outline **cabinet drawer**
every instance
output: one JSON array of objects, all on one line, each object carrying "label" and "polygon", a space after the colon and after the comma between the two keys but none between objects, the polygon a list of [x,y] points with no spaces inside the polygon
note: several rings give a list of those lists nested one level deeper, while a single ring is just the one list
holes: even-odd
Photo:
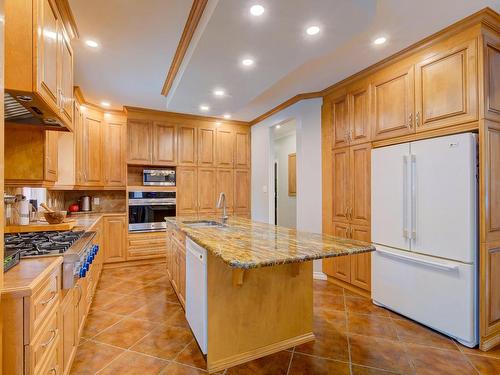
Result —
[{"label": "cabinet drawer", "polygon": [[46,324],[41,329],[37,336],[33,341],[33,343],[27,346],[26,364],[26,368],[31,369],[30,373],[38,374],[39,373],[51,352],[54,347],[59,346],[59,306],[55,305],[47,318]]},{"label": "cabinet drawer", "polygon": [[56,343],[48,354],[47,357],[47,361],[43,364],[43,368],[40,372],[41,375],[57,375],[62,374],[62,371],[60,357],[61,346]]},{"label": "cabinet drawer", "polygon": [[176,230],[172,231],[172,238],[176,239],[182,246],[185,246],[185,234],[181,231]]},{"label": "cabinet drawer", "polygon": [[31,299],[33,319],[33,326],[32,337],[34,336],[50,310],[59,301],[60,281],[60,273],[58,272],[52,274],[43,282],[41,286]]},{"label": "cabinet drawer", "polygon": [[128,241],[128,245],[129,249],[132,248],[151,248],[166,247],[166,234],[162,233],[159,237],[158,235],[152,236],[145,236],[129,235]]}]

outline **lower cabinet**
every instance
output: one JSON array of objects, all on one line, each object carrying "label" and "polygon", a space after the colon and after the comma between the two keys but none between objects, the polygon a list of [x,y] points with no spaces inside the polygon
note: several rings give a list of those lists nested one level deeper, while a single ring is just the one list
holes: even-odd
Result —
[{"label": "lower cabinet", "polygon": [[186,262],[185,235],[182,233],[174,229],[167,229],[167,252],[166,259],[167,275],[173,288],[177,295],[182,306],[185,307],[186,285]]},{"label": "lower cabinet", "polygon": [[[371,291],[371,253],[353,255],[329,258],[323,260],[323,272],[329,276],[348,284],[367,291]],[[369,242],[370,240],[370,230],[368,227],[344,223],[334,222],[332,235],[344,238],[349,238]]]},{"label": "lower cabinet", "polygon": [[165,247],[166,234],[163,230],[162,232],[134,233],[129,233],[128,237],[127,260],[134,260],[147,259],[165,256],[166,252]]},{"label": "lower cabinet", "polygon": [[108,263],[121,262],[126,260],[127,217],[124,213],[123,215],[104,216],[103,221],[103,243],[104,263]]}]

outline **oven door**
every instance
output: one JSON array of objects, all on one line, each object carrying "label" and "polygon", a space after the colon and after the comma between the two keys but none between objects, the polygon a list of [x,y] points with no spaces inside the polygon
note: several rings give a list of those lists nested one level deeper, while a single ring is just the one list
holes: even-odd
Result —
[{"label": "oven door", "polygon": [[176,216],[176,204],[148,204],[146,205],[129,205],[129,232],[146,231],[160,231],[165,229],[166,227],[165,217],[169,217]]}]

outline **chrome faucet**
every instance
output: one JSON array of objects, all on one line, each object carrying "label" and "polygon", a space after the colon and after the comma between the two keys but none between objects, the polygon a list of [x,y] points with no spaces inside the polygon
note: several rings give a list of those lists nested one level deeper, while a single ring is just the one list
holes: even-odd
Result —
[{"label": "chrome faucet", "polygon": [[223,211],[221,219],[222,223],[222,224],[226,224],[227,220],[228,220],[227,211],[226,201],[226,197],[224,192],[221,192],[218,199],[217,206],[218,209],[223,208]]}]

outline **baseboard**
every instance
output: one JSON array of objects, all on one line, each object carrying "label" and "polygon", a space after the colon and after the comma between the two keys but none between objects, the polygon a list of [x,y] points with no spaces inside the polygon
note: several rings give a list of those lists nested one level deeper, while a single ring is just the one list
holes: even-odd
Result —
[{"label": "baseboard", "polygon": [[500,333],[495,333],[486,338],[482,337],[480,340],[479,350],[486,352],[494,348],[498,345],[500,344]]},{"label": "baseboard", "polygon": [[336,285],[344,288],[350,291],[351,292],[358,294],[364,297],[372,299],[371,298],[371,292],[365,290],[357,287],[349,283],[347,283],[343,281],[333,277],[327,276],[328,281],[331,282]]},{"label": "baseboard", "polygon": [[323,280],[326,281],[327,279],[327,275],[322,272],[320,272],[316,271],[318,272],[313,272],[313,279],[319,280]]},{"label": "baseboard", "polygon": [[249,361],[273,354],[313,340],[316,338],[312,332],[285,340],[250,351],[212,362],[213,363],[207,363],[207,369],[209,373],[220,371]]}]

